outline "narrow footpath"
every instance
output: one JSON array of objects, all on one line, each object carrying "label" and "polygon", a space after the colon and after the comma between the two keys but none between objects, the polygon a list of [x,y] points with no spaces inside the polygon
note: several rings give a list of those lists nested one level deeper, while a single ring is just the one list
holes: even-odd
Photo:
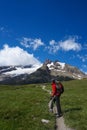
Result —
[{"label": "narrow footpath", "polygon": [[[55,130],[76,130],[74,129],[69,128],[65,125],[63,116],[58,118],[55,117]],[[53,110],[54,114],[56,114],[56,105],[54,108],[54,112]]]},{"label": "narrow footpath", "polygon": [[56,120],[57,129],[55,130],[75,130],[67,127],[66,126],[64,123],[64,118],[62,117],[58,118]]}]

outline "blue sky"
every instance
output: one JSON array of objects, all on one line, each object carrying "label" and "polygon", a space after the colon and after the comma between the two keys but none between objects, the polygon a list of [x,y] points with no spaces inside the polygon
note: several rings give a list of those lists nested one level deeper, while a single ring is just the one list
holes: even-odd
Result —
[{"label": "blue sky", "polygon": [[77,67],[84,72],[87,73],[87,0],[1,0],[0,3],[0,65],[19,64],[37,63],[43,62],[47,59],[54,60],[52,61],[58,60]]}]

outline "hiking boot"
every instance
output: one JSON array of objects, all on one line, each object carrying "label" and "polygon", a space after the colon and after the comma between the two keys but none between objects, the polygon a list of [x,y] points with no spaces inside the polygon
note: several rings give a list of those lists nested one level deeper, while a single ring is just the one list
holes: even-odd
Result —
[{"label": "hiking boot", "polygon": [[57,114],[56,117],[58,118],[64,115],[62,114]]}]

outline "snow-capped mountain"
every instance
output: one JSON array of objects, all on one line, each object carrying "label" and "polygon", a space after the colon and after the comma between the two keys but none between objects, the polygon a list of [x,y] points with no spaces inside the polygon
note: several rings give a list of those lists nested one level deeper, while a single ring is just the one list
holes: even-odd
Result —
[{"label": "snow-capped mountain", "polygon": [[11,84],[18,84],[35,83],[46,82],[50,82],[52,78],[54,78],[60,80],[65,80],[76,79],[80,79],[87,78],[87,75],[86,75],[77,68],[73,66],[69,65],[68,64],[57,61],[53,61],[55,62],[48,60],[47,60],[42,64],[38,65],[34,65],[20,66],[1,66],[0,69],[0,83]]},{"label": "snow-capped mountain", "polygon": [[87,75],[86,75],[82,72],[76,67],[69,65],[68,64],[57,61],[53,62],[49,60],[48,59],[45,63],[45,65],[47,65],[50,71],[52,76],[56,76],[60,75],[61,76],[65,76],[69,77],[73,79],[82,79],[87,77]]}]

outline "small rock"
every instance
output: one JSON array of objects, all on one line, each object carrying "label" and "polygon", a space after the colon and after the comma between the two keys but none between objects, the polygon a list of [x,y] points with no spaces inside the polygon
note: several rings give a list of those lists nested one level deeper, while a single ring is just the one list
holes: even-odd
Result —
[{"label": "small rock", "polygon": [[40,121],[43,123],[49,123],[49,120],[43,119]]}]

